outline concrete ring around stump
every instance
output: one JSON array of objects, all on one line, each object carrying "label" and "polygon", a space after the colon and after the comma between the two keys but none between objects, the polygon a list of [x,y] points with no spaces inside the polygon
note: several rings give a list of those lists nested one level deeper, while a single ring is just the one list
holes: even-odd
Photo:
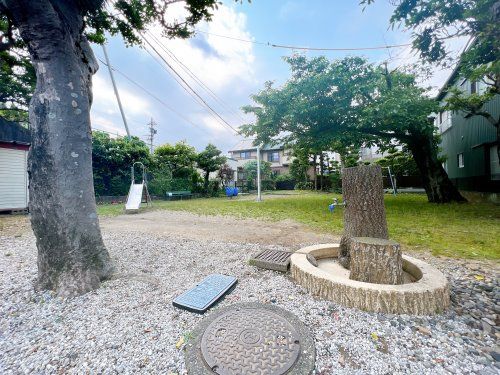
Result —
[{"label": "concrete ring around stump", "polygon": [[[408,256],[403,255],[403,270],[413,281],[399,285],[377,284],[362,282],[349,279],[349,272],[334,260],[338,258],[339,244],[332,243],[310,246],[300,249],[291,256],[291,274],[295,281],[314,295],[333,301],[341,305],[366,311],[399,314],[424,315],[440,314],[450,306],[449,284],[443,273],[425,262]],[[316,268],[307,258],[308,253],[319,262]]]}]

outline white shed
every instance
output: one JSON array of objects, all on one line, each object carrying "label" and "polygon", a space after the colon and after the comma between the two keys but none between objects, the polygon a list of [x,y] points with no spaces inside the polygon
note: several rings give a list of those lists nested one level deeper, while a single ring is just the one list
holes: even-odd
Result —
[{"label": "white shed", "polygon": [[0,211],[8,211],[23,210],[28,208],[28,184],[27,161],[27,156],[29,148],[29,131],[18,124],[0,118]]}]

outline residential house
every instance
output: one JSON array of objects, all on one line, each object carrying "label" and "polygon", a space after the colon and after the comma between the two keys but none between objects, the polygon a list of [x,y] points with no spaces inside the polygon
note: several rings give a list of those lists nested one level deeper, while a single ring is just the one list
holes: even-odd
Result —
[{"label": "residential house", "polygon": [[[237,178],[236,185],[239,186],[245,185],[246,177],[244,170],[244,165],[249,161],[257,159],[257,148],[253,144],[253,140],[243,139],[229,151],[229,158],[237,162],[232,164],[237,168]],[[272,172],[276,175],[287,173],[289,172],[289,167],[293,159],[292,158],[289,150],[285,149],[282,145],[266,145],[260,149],[260,160],[270,162]]]},{"label": "residential house", "polygon": [[0,211],[13,211],[24,210],[28,208],[28,184],[27,161],[27,156],[30,144],[30,135],[27,129],[16,123],[4,119],[0,117]]},{"label": "residential house", "polygon": [[[443,111],[436,115],[434,120],[441,136],[440,151],[445,158],[443,165],[449,176],[459,189],[473,191],[500,193],[500,166],[497,154],[498,145],[496,135],[496,128],[483,117],[479,116],[468,116],[462,111]],[[462,77],[461,78],[458,67],[451,75],[439,93],[437,97],[444,107],[451,87],[456,87],[469,95],[483,92],[487,87],[484,82],[473,82]],[[484,109],[496,118],[500,117],[500,95],[496,95],[491,101],[486,104]]]}]

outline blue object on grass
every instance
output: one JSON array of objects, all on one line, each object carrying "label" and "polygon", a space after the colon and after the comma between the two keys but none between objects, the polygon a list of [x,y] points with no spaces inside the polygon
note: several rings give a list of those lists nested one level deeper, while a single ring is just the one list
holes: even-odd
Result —
[{"label": "blue object on grass", "polygon": [[335,204],[333,203],[329,205],[328,208],[330,212],[334,212],[335,208]]},{"label": "blue object on grass", "polygon": [[226,196],[229,197],[237,196],[239,191],[237,187],[227,187],[225,188]]},{"label": "blue object on grass", "polygon": [[231,291],[238,281],[236,277],[218,274],[213,274],[206,277],[203,281],[193,288],[176,297],[172,302],[174,306],[193,312],[199,313],[203,313],[226,294]]}]

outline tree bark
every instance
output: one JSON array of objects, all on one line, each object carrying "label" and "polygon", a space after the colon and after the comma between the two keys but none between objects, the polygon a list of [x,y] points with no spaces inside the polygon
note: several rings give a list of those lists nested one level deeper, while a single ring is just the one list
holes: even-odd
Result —
[{"label": "tree bark", "polygon": [[57,0],[30,1],[26,0],[4,0],[11,17],[28,47],[37,78],[37,85],[30,104],[29,114],[32,136],[32,142],[29,154],[29,181],[31,222],[38,248],[38,269],[37,288],[55,290],[61,296],[78,295],[97,288],[101,280],[109,277],[113,269],[111,261],[102,239],[95,204],[92,170],[92,153],[90,120],[91,92],[91,78],[97,69],[97,64],[89,44],[82,34],[84,27],[80,2]]},{"label": "tree bark", "polygon": [[208,196],[209,190],[208,192],[209,184],[209,176],[210,172],[209,171],[205,171],[204,180],[204,190],[206,195]]},{"label": "tree bark", "polygon": [[431,136],[420,135],[422,136],[412,136],[410,142],[408,142],[408,147],[411,152],[419,170],[422,178],[423,183],[429,202],[434,203],[466,202],[466,199],[461,195],[456,186],[452,183],[438,158],[437,146]]},{"label": "tree bark", "polygon": [[317,191],[317,156],[318,155],[314,154],[313,159],[314,177],[314,190]]},{"label": "tree bark", "polygon": [[378,165],[368,165],[342,169],[342,193],[345,204],[344,215],[344,233],[341,239],[339,255],[339,261],[345,268],[349,269],[351,260],[350,253],[350,239],[353,237],[371,237],[383,239],[388,239],[388,232],[385,212],[383,186],[381,167]]},{"label": "tree bark", "polygon": [[351,257],[350,266],[350,279],[369,283],[399,285],[403,283],[402,255],[400,245],[393,241],[376,238],[362,237],[355,237],[350,240],[350,253]]},{"label": "tree bark", "polygon": [[320,155],[319,159],[320,161],[320,190],[323,191],[323,184],[324,166],[324,156],[323,151]]}]

